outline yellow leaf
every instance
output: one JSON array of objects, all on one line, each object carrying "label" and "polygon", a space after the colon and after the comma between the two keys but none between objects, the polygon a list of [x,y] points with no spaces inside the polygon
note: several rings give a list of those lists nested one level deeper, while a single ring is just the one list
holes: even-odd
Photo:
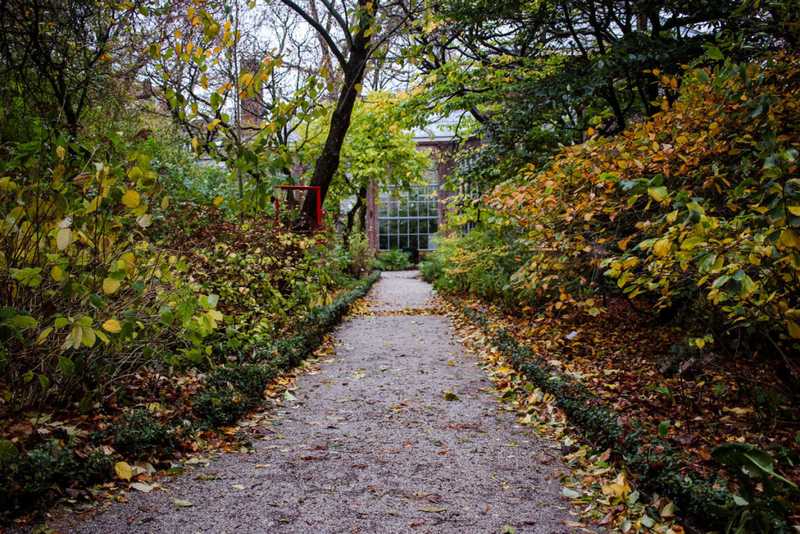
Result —
[{"label": "yellow leaf", "polygon": [[658,257],[664,257],[668,255],[671,249],[672,243],[668,238],[662,238],[655,242],[653,246],[653,253]]},{"label": "yellow leaf", "polygon": [[65,250],[69,246],[72,237],[70,228],[62,228],[58,231],[56,241],[58,250]]},{"label": "yellow leaf", "polygon": [[112,278],[105,278],[103,281],[103,289],[104,293],[109,295],[115,293],[119,289],[120,285],[120,281]]},{"label": "yellow leaf", "polygon": [[135,255],[131,252],[126,252],[120,256],[120,260],[124,262],[126,270],[132,270],[135,265]]},{"label": "yellow leaf", "polygon": [[782,245],[787,248],[800,248],[800,239],[791,229],[786,228],[782,232],[779,238],[778,242]]},{"label": "yellow leaf", "polygon": [[127,190],[124,194],[122,198],[122,203],[127,207],[132,209],[138,207],[140,203],[140,197],[139,193],[133,190]]},{"label": "yellow leaf", "polygon": [[220,196],[216,196],[213,200],[213,204],[215,207],[219,207],[224,201],[224,197]]},{"label": "yellow leaf", "polygon": [[212,131],[221,123],[221,119],[215,119],[209,123],[207,127],[208,131]]},{"label": "yellow leaf", "polygon": [[63,280],[64,278],[64,273],[63,268],[62,270],[60,266],[56,265],[52,267],[51,272],[50,274],[54,281],[59,282]]},{"label": "yellow leaf", "polygon": [[791,214],[796,216],[800,216],[800,206],[790,206],[789,205],[788,210]]},{"label": "yellow leaf", "polygon": [[59,160],[63,160],[65,157],[66,152],[63,146],[58,146],[56,149],[56,153]]},{"label": "yellow leaf", "polygon": [[135,166],[130,169],[129,170],[127,174],[130,179],[134,181],[139,180],[143,175],[143,171],[137,166]]},{"label": "yellow leaf", "polygon": [[787,323],[788,327],[788,331],[791,337],[795,339],[800,339],[800,325],[793,321],[788,321]]},{"label": "yellow leaf", "polygon": [[91,200],[87,205],[85,209],[85,213],[88,214],[95,212],[100,205],[102,201],[102,196],[98,195]]},{"label": "yellow leaf", "polygon": [[623,473],[620,473],[610,484],[602,486],[602,493],[607,496],[613,497],[619,499],[624,499],[627,495],[630,489],[630,487],[626,481]]},{"label": "yellow leaf", "polygon": [[162,210],[166,210],[169,206],[169,202],[170,202],[169,196],[164,196],[161,201],[160,206]]},{"label": "yellow leaf", "polygon": [[36,343],[38,344],[42,344],[49,336],[52,332],[53,331],[53,327],[46,327],[37,337]]},{"label": "yellow leaf", "polygon": [[133,476],[133,471],[130,465],[126,462],[122,461],[115,464],[114,469],[116,474],[119,479],[127,481],[131,480]]},{"label": "yellow leaf", "polygon": [[666,187],[662,186],[658,187],[651,187],[647,189],[648,193],[652,198],[658,202],[663,201],[668,195],[668,191]]},{"label": "yellow leaf", "polygon": [[241,75],[239,79],[239,82],[241,86],[249,86],[253,79],[253,74],[249,72],[246,72]]},{"label": "yellow leaf", "polygon": [[108,319],[102,324],[102,328],[106,331],[110,333],[119,333],[121,330],[121,325],[119,321],[115,319]]}]

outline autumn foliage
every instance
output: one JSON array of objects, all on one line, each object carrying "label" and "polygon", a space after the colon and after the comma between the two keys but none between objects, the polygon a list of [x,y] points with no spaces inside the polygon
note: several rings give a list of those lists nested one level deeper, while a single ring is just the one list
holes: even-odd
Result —
[{"label": "autumn foliage", "polygon": [[[797,56],[781,55],[745,65],[728,64],[691,71],[683,78],[678,99],[671,103],[664,97],[661,112],[614,137],[596,138],[563,150],[545,169],[524,168],[519,176],[499,186],[486,198],[499,227],[511,225],[520,232],[517,245],[526,258],[511,277],[511,285],[528,300],[551,298],[583,305],[594,312],[601,310],[592,298],[600,290],[619,289],[628,297],[668,312],[691,314],[708,322],[714,334],[756,328],[796,373],[798,364],[788,361],[800,336],[800,316],[797,281],[800,270],[800,182],[797,163],[800,134],[795,118],[799,115],[800,60]],[[677,79],[661,75],[661,81],[669,88],[677,88]],[[702,336],[693,342],[703,345],[709,339]]]}]

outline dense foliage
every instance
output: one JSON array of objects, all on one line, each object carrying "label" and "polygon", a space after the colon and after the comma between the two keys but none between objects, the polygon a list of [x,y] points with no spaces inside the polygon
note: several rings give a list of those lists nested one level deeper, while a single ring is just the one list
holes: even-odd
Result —
[{"label": "dense foliage", "polygon": [[[540,170],[530,165],[487,197],[486,223],[452,246],[444,242],[442,254],[448,254],[452,264],[445,269],[449,282],[493,298],[500,297],[528,305],[553,300],[601,313],[597,292],[617,291],[675,315],[689,313],[710,329],[693,341],[701,347],[708,342],[707,333],[725,337],[739,330],[750,332],[746,338],[767,343],[783,357],[782,362],[797,376],[795,339],[800,336],[797,320],[797,248],[798,202],[796,157],[800,140],[792,118],[797,112],[798,63],[796,57],[778,55],[760,64],[722,64],[714,69],[698,69],[684,76],[679,98],[671,105],[664,99],[663,111],[613,137],[600,137],[564,150]],[[675,85],[675,79],[667,76],[661,82]]]}]

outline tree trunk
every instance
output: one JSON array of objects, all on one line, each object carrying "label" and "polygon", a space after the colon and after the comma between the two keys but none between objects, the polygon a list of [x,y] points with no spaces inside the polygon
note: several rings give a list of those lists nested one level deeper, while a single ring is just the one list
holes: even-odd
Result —
[{"label": "tree trunk", "polygon": [[349,249],[349,240],[355,225],[356,215],[362,207],[363,200],[360,194],[356,200],[352,208],[348,211],[345,229],[342,234],[342,241],[345,249]]},{"label": "tree trunk", "polygon": [[[358,26],[358,30],[354,37],[352,47],[344,69],[344,82],[333,113],[327,139],[322,153],[316,162],[310,185],[320,187],[320,203],[323,204],[329,188],[340,162],[340,152],[350,125],[352,112],[363,80],[366,64],[370,54],[369,45],[371,34],[369,30],[378,8],[378,2],[370,0],[358,0],[358,6],[367,13],[367,4],[372,4],[371,14],[364,16]],[[314,195],[307,195],[303,208],[303,212],[307,224],[315,220],[316,210]]]}]

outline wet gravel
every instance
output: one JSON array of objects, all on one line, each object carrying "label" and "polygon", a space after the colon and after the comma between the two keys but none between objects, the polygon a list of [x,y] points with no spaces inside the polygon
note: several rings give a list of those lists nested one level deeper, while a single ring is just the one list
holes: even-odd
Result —
[{"label": "wet gravel", "polygon": [[[132,491],[127,503],[118,504],[84,522],[71,515],[53,526],[61,532],[110,533],[124,532],[305,533],[490,533],[511,532],[510,525],[519,533],[566,533],[567,505],[559,496],[560,456],[556,445],[517,425],[513,415],[503,410],[477,362],[455,339],[447,317],[433,315],[389,315],[382,312],[430,306],[431,289],[412,272],[385,274],[371,293],[375,314],[352,317],[337,330],[337,355],[322,362],[318,371],[299,377],[295,397],[277,411],[271,428],[264,429],[265,439],[256,442],[252,453],[223,454],[205,467],[164,482],[164,490],[145,494]],[[177,507],[174,499],[186,500],[191,506]]]}]

